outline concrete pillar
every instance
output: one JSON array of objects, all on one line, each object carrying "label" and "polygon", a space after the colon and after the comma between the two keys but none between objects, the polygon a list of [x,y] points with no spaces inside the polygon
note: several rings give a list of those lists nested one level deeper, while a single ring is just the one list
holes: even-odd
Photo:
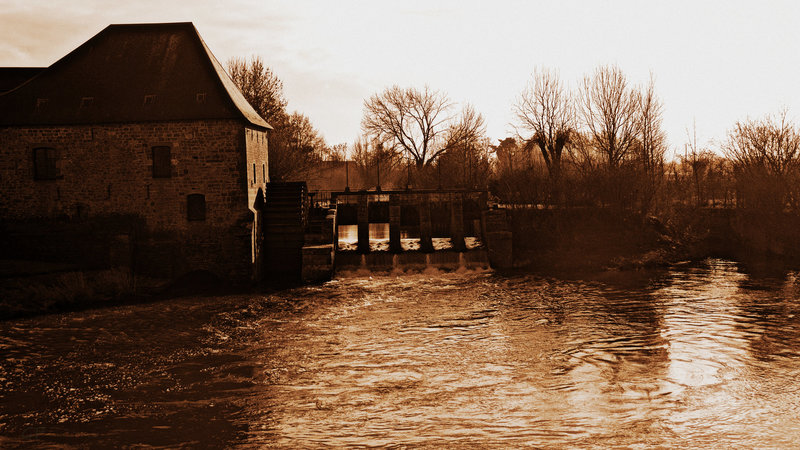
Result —
[{"label": "concrete pillar", "polygon": [[357,215],[357,248],[360,253],[368,253],[370,250],[369,235],[369,226],[368,207],[369,203],[367,194],[361,194],[358,196]]},{"label": "concrete pillar", "polygon": [[[322,232],[323,239],[323,243],[331,243],[336,244],[338,240],[337,238],[336,221],[336,209],[329,209],[324,220]],[[334,245],[334,249],[336,248]]]},{"label": "concrete pillar", "polygon": [[420,201],[418,202],[419,214],[420,240],[420,250],[425,253],[430,253],[434,251],[432,240],[432,229],[429,197],[425,194],[420,194]]},{"label": "concrete pillar", "polygon": [[482,235],[481,219],[473,219],[472,224],[473,222],[473,230],[474,236],[477,240],[482,242],[484,239]]},{"label": "concrete pillar", "polygon": [[402,252],[401,235],[400,229],[401,223],[401,209],[400,198],[396,193],[389,196],[389,224],[390,252],[394,253],[398,253]]},{"label": "concrete pillar", "polygon": [[461,194],[453,194],[450,203],[451,214],[450,227],[450,233],[453,250],[458,252],[462,252],[466,250],[466,247],[464,239],[463,210],[463,198]]},{"label": "concrete pillar", "polygon": [[487,210],[482,213],[482,223],[484,242],[487,248],[489,260],[492,267],[504,269],[513,267],[513,256],[512,252],[513,244],[513,235],[511,229],[510,218],[505,210]]}]

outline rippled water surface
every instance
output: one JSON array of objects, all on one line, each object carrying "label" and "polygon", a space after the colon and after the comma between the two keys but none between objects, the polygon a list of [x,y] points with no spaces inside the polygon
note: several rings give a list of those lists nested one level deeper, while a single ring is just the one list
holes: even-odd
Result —
[{"label": "rippled water surface", "polygon": [[0,323],[0,446],[62,445],[275,446],[307,447],[360,445],[605,447],[612,446],[720,447],[797,447],[800,443],[800,289],[795,272],[754,276],[725,261],[714,260],[655,274],[624,273],[580,280],[527,275],[501,276],[490,273],[442,273],[347,276],[325,284],[263,296],[188,298]]}]

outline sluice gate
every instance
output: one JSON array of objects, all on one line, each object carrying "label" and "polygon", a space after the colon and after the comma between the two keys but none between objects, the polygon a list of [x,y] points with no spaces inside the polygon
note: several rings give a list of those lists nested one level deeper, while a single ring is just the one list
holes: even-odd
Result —
[{"label": "sluice gate", "polygon": [[[496,226],[504,221],[495,218],[503,210],[489,210],[487,191],[455,190],[427,190],[332,192],[328,201],[313,201],[313,195],[306,192],[304,183],[270,183],[267,189],[263,230],[264,280],[274,280],[311,282],[329,279],[335,271],[364,269],[377,271],[476,268],[505,266],[504,260],[510,261],[510,236],[506,239],[508,252],[501,260],[489,250],[501,232],[509,234]],[[381,230],[380,236],[374,235],[377,228]]]}]

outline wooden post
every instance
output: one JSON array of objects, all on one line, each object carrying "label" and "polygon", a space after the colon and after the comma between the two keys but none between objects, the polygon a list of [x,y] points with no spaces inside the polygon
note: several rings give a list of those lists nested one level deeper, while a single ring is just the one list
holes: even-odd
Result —
[{"label": "wooden post", "polygon": [[389,226],[390,252],[394,253],[398,253],[402,252],[401,235],[400,229],[401,223],[401,211],[400,198],[396,193],[389,196]]},{"label": "wooden post", "polygon": [[360,253],[367,253],[370,251],[369,232],[369,224],[368,207],[369,203],[367,194],[363,193],[358,195],[357,218],[357,248]]}]

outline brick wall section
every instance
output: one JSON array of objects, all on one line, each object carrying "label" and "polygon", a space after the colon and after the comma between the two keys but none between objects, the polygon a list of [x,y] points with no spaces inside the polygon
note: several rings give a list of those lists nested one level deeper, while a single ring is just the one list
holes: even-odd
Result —
[{"label": "brick wall section", "polygon": [[[261,131],[249,128],[245,128],[245,142],[248,165],[247,168],[248,178],[247,182],[248,190],[248,205],[252,207],[259,188],[266,189],[266,184],[269,180],[268,165],[268,136],[266,131]],[[255,173],[253,173],[253,168],[255,164]]]},{"label": "brick wall section", "polygon": [[[198,269],[210,270],[222,276],[240,279],[252,275],[253,251],[252,245],[253,204],[258,188],[266,186],[261,172],[267,161],[266,132],[249,129],[236,119],[168,122],[42,127],[0,127],[0,221],[21,221],[34,219],[77,218],[89,219],[113,215],[131,215],[142,219],[146,232],[142,239],[142,257],[147,259],[148,245],[157,246],[169,242],[172,276]],[[59,151],[60,178],[55,180],[34,180],[33,147],[53,147]],[[168,145],[171,150],[171,178],[153,178],[152,146]],[[206,220],[202,221],[187,221],[187,198],[188,194],[204,194],[206,204]],[[258,173],[254,184],[251,173],[254,162]]]},{"label": "brick wall section", "polygon": [[268,164],[268,132],[246,128],[244,134],[247,161],[246,168],[247,178],[245,182],[247,189],[249,206],[254,215],[254,219],[252,223],[250,238],[251,246],[251,278],[258,281],[261,277],[262,269],[262,223],[263,219],[261,211],[254,207],[259,188],[262,192],[262,199],[269,179]]}]

